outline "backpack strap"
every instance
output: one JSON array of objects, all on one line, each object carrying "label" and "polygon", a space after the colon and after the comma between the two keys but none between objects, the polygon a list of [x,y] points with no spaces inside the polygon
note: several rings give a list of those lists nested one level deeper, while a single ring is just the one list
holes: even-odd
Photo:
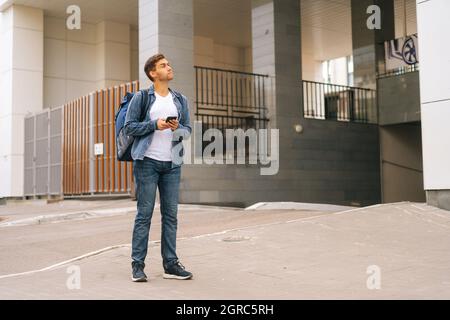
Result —
[{"label": "backpack strap", "polygon": [[147,111],[148,107],[149,98],[148,95],[148,89],[143,89],[139,91],[141,91],[143,95],[143,105],[141,107],[141,122],[145,119],[145,115]]}]

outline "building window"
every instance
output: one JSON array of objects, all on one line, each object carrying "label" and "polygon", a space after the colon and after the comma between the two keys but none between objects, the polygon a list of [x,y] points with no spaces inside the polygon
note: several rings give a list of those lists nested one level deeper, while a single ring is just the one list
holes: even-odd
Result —
[{"label": "building window", "polygon": [[323,61],[322,66],[322,72],[323,82],[332,84],[352,86],[353,84],[353,56],[352,55],[330,60]]}]

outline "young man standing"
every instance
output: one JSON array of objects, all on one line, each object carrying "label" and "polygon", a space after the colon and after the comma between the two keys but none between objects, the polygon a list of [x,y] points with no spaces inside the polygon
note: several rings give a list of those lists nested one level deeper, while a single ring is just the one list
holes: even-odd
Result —
[{"label": "young man standing", "polygon": [[[135,137],[131,152],[133,160],[133,172],[136,184],[137,212],[134,225],[132,240],[132,280],[136,282],[144,282],[148,280],[144,271],[149,239],[149,233],[154,206],[157,186],[160,193],[160,208],[162,220],[161,251],[163,262],[164,273],[163,277],[167,279],[192,279],[192,274],[185,269],[178,259],[176,252],[177,218],[178,200],[182,159],[184,151],[181,141],[189,137],[192,131],[190,123],[188,101],[185,96],[169,88],[169,83],[174,77],[173,70],[168,60],[161,54],[156,54],[148,59],[144,68],[146,74],[153,83],[148,90],[142,90],[135,94],[128,108],[124,126],[125,134]],[[144,110],[148,110],[144,115],[140,113]],[[168,117],[177,118],[169,121]]]}]

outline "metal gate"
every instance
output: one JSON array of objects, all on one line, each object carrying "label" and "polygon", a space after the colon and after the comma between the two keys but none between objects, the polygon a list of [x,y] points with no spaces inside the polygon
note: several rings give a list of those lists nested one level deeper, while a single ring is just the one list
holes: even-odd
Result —
[{"label": "metal gate", "polygon": [[24,196],[54,195],[60,195],[62,192],[62,167],[61,156],[62,134],[62,112],[63,108],[59,107],[42,112],[25,118],[24,171]]}]

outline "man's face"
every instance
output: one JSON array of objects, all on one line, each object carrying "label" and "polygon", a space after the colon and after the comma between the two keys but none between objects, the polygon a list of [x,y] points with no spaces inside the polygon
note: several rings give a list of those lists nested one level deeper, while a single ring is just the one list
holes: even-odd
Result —
[{"label": "man's face", "polygon": [[174,76],[172,67],[171,66],[167,59],[162,59],[157,62],[154,72],[152,69],[151,73],[152,77],[156,80],[163,81],[168,81],[172,80]]}]

